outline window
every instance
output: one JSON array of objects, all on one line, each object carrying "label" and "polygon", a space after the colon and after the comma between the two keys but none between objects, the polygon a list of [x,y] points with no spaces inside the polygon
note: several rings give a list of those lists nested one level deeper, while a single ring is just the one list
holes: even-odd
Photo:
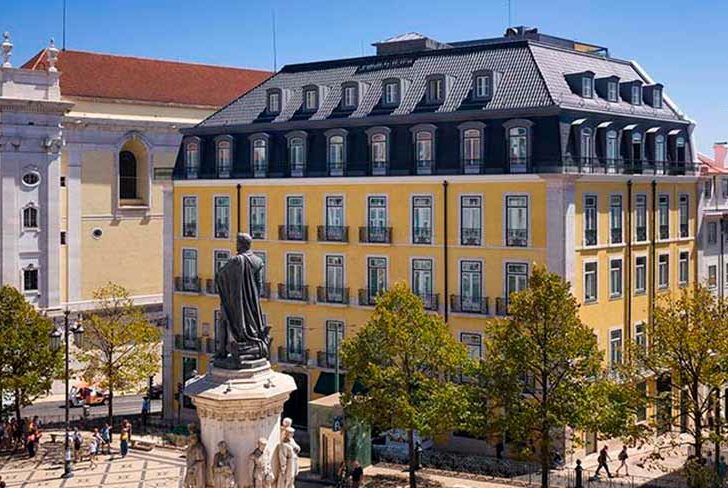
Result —
[{"label": "window", "polygon": [[368,242],[387,242],[387,206],[386,197],[382,196],[370,196],[368,199],[367,217],[368,227]]},{"label": "window", "polygon": [[468,129],[463,131],[463,154],[465,170],[467,174],[470,167],[479,170],[482,161],[482,131],[477,129]]},{"label": "window", "polygon": [[593,92],[594,82],[593,78],[586,76],[582,77],[582,96],[585,98],[593,98]]},{"label": "window", "polygon": [[646,290],[647,276],[647,258],[644,256],[639,256],[635,258],[635,293],[638,294],[644,293]]},{"label": "window", "polygon": [[342,175],[345,161],[345,140],[343,135],[333,135],[329,137],[328,144],[329,171],[334,175]]},{"label": "window", "polygon": [[344,241],[344,198],[341,196],[327,196],[325,201],[326,207],[326,236],[327,240]]},{"label": "window", "polygon": [[304,259],[302,254],[298,253],[291,253],[286,255],[286,298],[291,299],[304,299]]},{"label": "window", "polygon": [[635,324],[635,333],[634,338],[637,345],[643,349],[646,349],[647,345],[647,341],[645,324],[642,322],[638,322],[640,323]]},{"label": "window", "polygon": [[372,304],[375,297],[381,292],[387,291],[387,265],[386,258],[380,257],[369,257],[367,260],[367,265],[368,287],[369,303]]},{"label": "window", "polygon": [[432,244],[432,229],[433,225],[432,218],[433,209],[431,196],[412,196],[412,242],[415,244]]},{"label": "window", "polygon": [[524,127],[513,127],[508,130],[509,148],[509,160],[511,172],[525,172],[528,155],[528,129]]},{"label": "window", "polygon": [[610,351],[610,365],[615,366],[622,363],[622,329],[614,329],[610,331],[610,343],[609,347]]},{"label": "window", "polygon": [[658,202],[658,210],[659,232],[659,239],[668,239],[670,234],[669,229],[669,195],[659,195]]},{"label": "window", "polygon": [[618,100],[618,85],[616,81],[609,81],[607,84],[607,100],[610,102],[617,102]]},{"label": "window", "polygon": [[301,137],[292,137],[289,141],[289,162],[292,173],[303,171],[305,164],[305,148],[304,139]]},{"label": "window", "polygon": [[137,186],[137,161],[135,155],[130,151],[123,150],[119,154],[119,199],[138,199]]},{"label": "window", "polygon": [[415,133],[415,154],[418,173],[422,171],[429,172],[431,169],[434,157],[434,149],[433,151],[434,141],[433,132],[426,130],[420,130]]},{"label": "window", "polygon": [[260,137],[253,140],[252,145],[252,157],[254,177],[262,177],[266,176],[268,167],[268,144],[267,139]]},{"label": "window", "polygon": [[580,147],[580,155],[582,160],[582,164],[590,164],[593,153],[593,132],[591,128],[582,128],[581,132]]},{"label": "window", "polygon": [[281,110],[281,95],[280,91],[276,90],[268,91],[267,104],[267,112],[271,114],[278,114]]},{"label": "window", "polygon": [[662,91],[660,88],[654,87],[652,93],[652,106],[657,109],[662,108]]},{"label": "window", "polygon": [[66,245],[67,243],[67,232],[65,231],[61,231],[60,234],[60,245]]},{"label": "window", "polygon": [[527,288],[528,276],[528,265],[523,263],[506,263],[506,300],[509,301],[512,293],[523,291]]},{"label": "window", "polygon": [[483,281],[482,270],[482,261],[464,260],[460,264],[460,283],[461,303],[462,311],[467,312],[479,312],[482,307],[482,285]]},{"label": "window", "polygon": [[216,196],[214,199],[214,220],[215,224],[214,233],[215,238],[224,238],[226,239],[230,237],[230,197],[226,196]]},{"label": "window", "polygon": [[286,324],[286,341],[287,361],[303,361],[304,357],[303,321],[303,318],[293,317],[288,317]]},{"label": "window", "polygon": [[445,95],[445,82],[442,77],[438,77],[427,80],[427,86],[426,97],[427,103],[433,104],[437,104],[441,103],[444,99]]},{"label": "window", "polygon": [[193,196],[185,196],[183,199],[183,237],[197,237],[197,198]]},{"label": "window", "polygon": [[[197,359],[194,357],[186,357],[186,356],[182,358],[182,370],[183,375],[182,379],[184,384],[195,376],[197,372]],[[184,408],[195,408],[194,404],[190,398],[190,397],[185,395],[183,399],[183,404]]]},{"label": "window", "polygon": [[658,258],[658,288],[664,289],[669,286],[669,254],[661,254]]},{"label": "window", "polygon": [[382,132],[379,132],[370,134],[370,153],[372,168],[372,173],[375,175],[383,175],[387,173],[388,159],[388,133]]},{"label": "window", "polygon": [[642,91],[641,86],[637,84],[633,84],[631,88],[631,104],[634,105],[641,105],[642,97]]},{"label": "window", "polygon": [[197,271],[197,250],[191,249],[183,249],[182,254],[182,291],[199,292],[198,276]]},{"label": "window", "polygon": [[588,262],[584,264],[584,302],[595,302],[597,299],[597,289],[598,285],[597,278],[597,262]]},{"label": "window", "polygon": [[255,239],[265,239],[266,235],[266,198],[262,196],[249,196],[249,223],[250,235]]},{"label": "window", "polygon": [[318,89],[314,88],[309,88],[304,90],[304,109],[307,111],[314,111],[318,109]]},{"label": "window", "polygon": [[[687,285],[690,278],[690,253],[687,251],[680,251],[680,254],[678,256],[678,282],[682,285]],[[716,276],[717,274],[717,268],[716,270]]]},{"label": "window", "polygon": [[728,178],[723,178],[721,179],[722,187],[722,198],[724,199],[728,199]]},{"label": "window", "polygon": [[713,183],[712,179],[706,179],[704,185],[704,195],[705,199],[711,199],[713,194]]},{"label": "window", "polygon": [[196,178],[199,168],[199,144],[196,142],[188,142],[185,147],[185,162],[186,176],[190,178]]},{"label": "window", "polygon": [[623,282],[622,259],[611,259],[610,262],[610,297],[614,298],[622,296]]},{"label": "window", "polygon": [[286,236],[288,240],[303,240],[304,236],[304,198],[301,196],[288,196],[286,199],[286,220],[287,232]]},{"label": "window", "polygon": [[685,194],[679,195],[679,234],[681,238],[687,238],[689,235],[689,196]]},{"label": "window", "polygon": [[230,260],[230,251],[226,250],[214,250],[214,273],[216,277],[218,271]]},{"label": "window", "polygon": [[474,98],[479,99],[485,99],[490,98],[491,94],[491,76],[486,74],[479,74],[474,77]]},{"label": "window", "polygon": [[664,135],[659,134],[655,138],[655,161],[662,162],[666,161],[666,150],[665,139]]},{"label": "window", "polygon": [[635,237],[637,242],[643,242],[647,240],[647,196],[643,194],[638,194],[635,198]]},{"label": "window", "polygon": [[685,139],[682,137],[678,137],[676,140],[676,161],[681,162],[686,162],[686,152]]},{"label": "window", "polygon": [[717,222],[708,222],[707,227],[707,245],[713,245],[717,244],[718,237],[718,231]]},{"label": "window", "polygon": [[715,265],[712,265],[708,266],[708,287],[712,289],[716,288],[717,284],[717,266]]},{"label": "window", "polygon": [[384,84],[384,91],[383,104],[389,106],[395,106],[399,104],[400,90],[400,86],[399,82],[395,81],[389,81]]},{"label": "window", "polygon": [[344,257],[339,255],[329,255],[325,258],[326,268],[325,272],[326,288],[326,301],[336,303],[344,303]]},{"label": "window", "polygon": [[431,309],[435,308],[432,288],[433,288],[433,259],[417,258],[412,260],[412,291],[423,300],[424,305],[426,309]]},{"label": "window", "polygon": [[229,177],[232,164],[232,143],[228,140],[220,140],[217,144],[217,153],[216,155],[218,177]]},{"label": "window", "polygon": [[623,242],[622,231],[622,195],[610,195],[610,239],[612,244],[620,244]]},{"label": "window", "polygon": [[328,320],[326,323],[326,341],[327,367],[336,367],[336,365],[341,345],[344,339],[344,323],[340,321]]},{"label": "window", "polygon": [[460,332],[460,342],[464,344],[466,347],[469,358],[476,361],[482,359],[482,338],[480,334],[474,333],[470,333]]},{"label": "window", "polygon": [[184,349],[195,349],[198,335],[197,330],[197,321],[198,323],[197,309],[190,307],[183,307],[182,313],[183,317],[183,329],[182,327],[183,345]]},{"label": "window", "polygon": [[597,195],[586,195],[584,198],[584,246],[593,246],[597,245]]},{"label": "window", "polygon": [[40,182],[40,174],[36,171],[29,171],[22,176],[22,180],[23,184],[29,187],[33,187],[37,186]]},{"label": "window", "polygon": [[635,132],[632,134],[631,143],[632,141],[631,147],[632,151],[631,158],[634,161],[638,161],[642,159],[642,136],[640,132]]},{"label": "window", "polygon": [[38,216],[39,212],[36,206],[29,206],[23,209],[23,226],[24,230],[35,230],[39,229],[39,221]]},{"label": "window", "polygon": [[38,269],[31,264],[27,267],[23,269],[23,290],[27,292],[34,292],[38,291],[39,287],[38,274]]},{"label": "window", "polygon": [[513,247],[528,247],[528,196],[506,196],[506,246]]},{"label": "window", "polygon": [[606,135],[606,157],[609,163],[613,164],[619,159],[618,138],[617,132],[613,130],[609,130]]},{"label": "window", "polygon": [[66,188],[65,187],[67,186],[66,181],[67,183],[67,179],[66,176],[60,176],[60,182],[59,180],[60,187]]},{"label": "window", "polygon": [[344,108],[351,109],[358,107],[358,89],[357,85],[352,84],[350,85],[345,85],[343,88],[342,105]]},{"label": "window", "polygon": [[480,246],[482,233],[482,196],[461,196],[461,237],[460,241],[461,245],[472,246]]}]

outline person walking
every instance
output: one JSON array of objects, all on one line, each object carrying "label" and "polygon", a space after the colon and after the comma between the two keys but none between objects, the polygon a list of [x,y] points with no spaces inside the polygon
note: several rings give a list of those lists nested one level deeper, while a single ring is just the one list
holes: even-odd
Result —
[{"label": "person walking", "polygon": [[100,433],[102,442],[103,450],[106,454],[111,454],[111,426],[107,421],[102,428]]},{"label": "person walking", "polygon": [[121,458],[125,458],[128,452],[129,443],[129,439],[130,435],[128,430],[126,427],[122,427],[120,435],[120,448]]},{"label": "person walking", "polygon": [[618,460],[621,462],[615,473],[615,476],[619,476],[621,469],[624,468],[625,470],[625,476],[629,476],[627,461],[628,457],[627,446],[624,444],[622,449],[618,455]]},{"label": "person walking", "polygon": [[609,446],[605,445],[600,452],[598,458],[598,467],[595,472],[595,476],[598,476],[602,468],[604,468],[609,478],[613,478],[613,476],[609,470],[608,463],[611,459],[608,454],[607,450]]},{"label": "person walking", "polygon": [[336,479],[336,488],[346,488],[346,484],[348,477],[348,468],[345,461],[342,461],[339,466],[337,470]]},{"label": "person walking", "polygon": [[97,428],[95,428],[89,444],[89,453],[90,469],[94,469],[97,465],[97,459],[100,442],[100,436]]},{"label": "person walking", "polygon": [[73,453],[75,463],[78,463],[81,457],[81,451],[83,443],[83,437],[76,426],[72,435],[73,447],[74,452]]},{"label": "person walking", "polygon": [[352,488],[361,488],[363,485],[363,469],[361,465],[358,460],[354,460],[352,464],[351,478],[352,480]]},{"label": "person walking", "polygon": [[151,401],[149,396],[144,396],[143,399],[141,412],[141,416],[143,431],[145,434],[147,431],[147,427],[148,417],[150,413],[151,407]]}]

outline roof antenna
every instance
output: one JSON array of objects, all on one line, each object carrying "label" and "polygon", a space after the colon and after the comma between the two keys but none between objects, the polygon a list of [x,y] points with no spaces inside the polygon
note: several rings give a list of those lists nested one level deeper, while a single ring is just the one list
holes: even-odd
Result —
[{"label": "roof antenna", "polygon": [[62,7],[62,51],[66,51],[66,0],[63,0]]},{"label": "roof antenna", "polygon": [[276,24],[275,11],[276,10],[272,9],[272,30],[273,52],[273,73],[277,72],[277,57],[276,34]]}]

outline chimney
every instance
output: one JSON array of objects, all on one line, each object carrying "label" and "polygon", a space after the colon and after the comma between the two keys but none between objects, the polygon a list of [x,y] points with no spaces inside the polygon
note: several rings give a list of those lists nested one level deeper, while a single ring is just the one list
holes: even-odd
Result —
[{"label": "chimney", "polygon": [[714,159],[717,166],[722,167],[727,167],[726,164],[728,161],[726,161],[726,157],[728,154],[728,142],[724,141],[714,143]]}]

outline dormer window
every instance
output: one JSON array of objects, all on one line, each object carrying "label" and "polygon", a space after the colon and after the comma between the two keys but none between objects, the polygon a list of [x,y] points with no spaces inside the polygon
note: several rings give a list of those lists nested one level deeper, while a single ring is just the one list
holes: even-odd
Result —
[{"label": "dormer window", "polygon": [[281,94],[280,90],[274,89],[276,90],[270,90],[267,95],[267,112],[273,114],[280,113],[281,109]]},{"label": "dormer window", "polygon": [[474,77],[474,98],[479,99],[485,99],[490,98],[491,94],[491,76],[487,74],[479,74]]},{"label": "dormer window", "polygon": [[587,98],[593,98],[594,84],[593,78],[585,75],[582,79],[582,97]]},{"label": "dormer window", "polygon": [[662,108],[662,90],[657,87],[652,89],[652,104],[653,108],[659,109]]},{"label": "dormer window", "polygon": [[358,105],[358,85],[355,83],[351,83],[349,84],[345,84],[342,88],[342,108],[347,109],[355,109]]},{"label": "dormer window", "polygon": [[400,101],[400,83],[396,79],[391,81],[385,81],[383,91],[383,98],[382,103],[386,106],[390,106],[390,107],[399,105]]},{"label": "dormer window", "polygon": [[634,105],[641,105],[642,99],[642,87],[638,84],[633,84],[631,88],[631,104]]},{"label": "dormer window", "polygon": [[616,81],[608,81],[607,84],[607,100],[610,102],[617,102],[618,100],[618,85]]},{"label": "dormer window", "polygon": [[314,111],[318,110],[319,102],[318,89],[315,87],[310,87],[305,89],[304,90],[304,109],[307,111]]},{"label": "dormer window", "polygon": [[435,76],[437,77],[432,77],[427,80],[426,99],[427,103],[432,104],[438,104],[442,103],[445,97],[445,82],[444,77],[440,76]]}]

